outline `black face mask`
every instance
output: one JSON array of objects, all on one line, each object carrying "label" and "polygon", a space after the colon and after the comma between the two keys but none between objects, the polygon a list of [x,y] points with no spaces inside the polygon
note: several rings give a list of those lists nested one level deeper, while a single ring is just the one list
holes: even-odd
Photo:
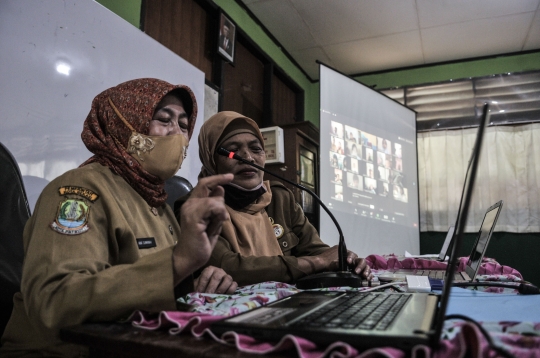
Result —
[{"label": "black face mask", "polygon": [[229,185],[223,185],[225,192],[224,196],[225,202],[228,206],[235,210],[239,210],[245,207],[254,202],[261,196],[266,192],[264,185],[255,190],[251,191],[243,190],[233,186]]}]

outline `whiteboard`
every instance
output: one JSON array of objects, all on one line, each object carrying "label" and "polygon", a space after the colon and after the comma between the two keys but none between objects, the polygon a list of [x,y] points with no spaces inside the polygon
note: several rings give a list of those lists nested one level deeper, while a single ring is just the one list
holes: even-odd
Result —
[{"label": "whiteboard", "polygon": [[0,140],[12,153],[19,164],[31,206],[45,184],[66,171],[77,167],[92,155],[82,143],[81,136],[84,120],[89,112],[93,98],[102,91],[128,80],[145,77],[154,77],[176,84],[187,84],[193,91],[197,99],[199,111],[187,158],[178,174],[195,184],[201,166],[198,156],[197,137],[204,118],[204,73],[135,27],[95,1],[89,0],[43,0],[39,1],[1,0],[0,5]]}]

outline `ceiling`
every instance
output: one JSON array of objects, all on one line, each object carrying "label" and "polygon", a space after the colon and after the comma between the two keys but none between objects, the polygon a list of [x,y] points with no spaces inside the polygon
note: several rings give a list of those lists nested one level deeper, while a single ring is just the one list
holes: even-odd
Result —
[{"label": "ceiling", "polygon": [[345,74],[350,75],[444,62],[536,50],[540,50],[540,0],[241,0],[260,22],[292,57],[312,80],[319,79],[317,59]]}]

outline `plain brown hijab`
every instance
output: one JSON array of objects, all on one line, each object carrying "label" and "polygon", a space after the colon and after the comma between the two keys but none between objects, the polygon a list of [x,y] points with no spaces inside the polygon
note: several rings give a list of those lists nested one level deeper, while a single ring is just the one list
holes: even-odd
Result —
[{"label": "plain brown hijab", "polygon": [[[243,256],[272,256],[283,255],[275,234],[274,230],[265,209],[271,201],[272,197],[269,182],[264,182],[267,191],[251,204],[240,210],[235,210],[227,205],[227,209],[231,219],[223,223],[221,235],[230,244],[233,251],[239,253]],[[264,143],[262,135],[256,123],[251,119],[233,111],[226,111],[218,113],[211,117],[202,125],[199,136],[199,156],[203,165],[200,173],[199,178],[222,173],[217,173],[217,167],[214,156],[216,149],[230,134],[251,133],[258,137],[264,149]]]}]

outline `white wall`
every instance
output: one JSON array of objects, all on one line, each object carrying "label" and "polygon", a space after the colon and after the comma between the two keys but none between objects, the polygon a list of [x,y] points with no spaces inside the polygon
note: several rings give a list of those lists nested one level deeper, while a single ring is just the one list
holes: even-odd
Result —
[{"label": "white wall", "polygon": [[[188,178],[194,185],[200,169],[197,138],[204,116],[204,74],[199,70],[103,6],[91,0],[47,0],[35,1],[1,0],[0,8],[0,141],[12,152],[21,169],[30,201],[32,205],[44,184],[68,170],[76,167],[91,156],[80,137],[84,121],[90,109],[92,99],[102,91],[127,80],[144,77],[153,77],[190,86],[194,92],[199,106],[199,113],[188,156],[178,174]],[[59,65],[70,67],[69,73],[60,73],[57,69]]]}]

